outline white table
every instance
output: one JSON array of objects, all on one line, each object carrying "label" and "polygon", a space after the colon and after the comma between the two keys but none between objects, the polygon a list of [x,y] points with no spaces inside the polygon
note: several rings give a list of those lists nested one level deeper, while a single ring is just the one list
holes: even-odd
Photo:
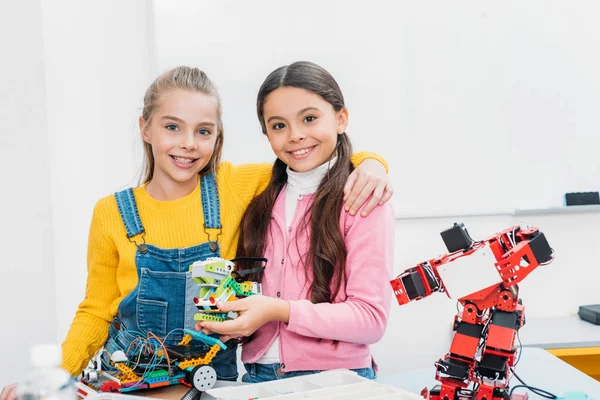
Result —
[{"label": "white table", "polygon": [[600,325],[595,325],[582,320],[577,316],[573,316],[537,318],[527,318],[525,326],[520,331],[519,335],[523,346],[541,347],[546,349],[567,348],[579,348],[600,347]]},{"label": "white table", "polygon": [[[600,383],[564,362],[541,348],[524,347],[518,364],[515,369],[520,378],[529,385],[548,391],[560,397],[566,392],[580,391],[585,393],[596,400],[600,400]],[[431,388],[440,382],[435,381],[435,367],[428,368],[387,376],[378,377],[378,381],[383,383],[392,384],[415,393],[419,393],[425,387]],[[511,387],[520,384],[514,376],[511,380]],[[529,392],[530,399],[541,399],[541,397]],[[514,393],[523,393],[523,388],[517,388]]]}]

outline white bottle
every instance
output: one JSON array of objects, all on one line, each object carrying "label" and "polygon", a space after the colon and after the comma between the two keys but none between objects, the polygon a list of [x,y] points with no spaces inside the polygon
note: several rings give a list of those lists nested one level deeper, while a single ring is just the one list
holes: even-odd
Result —
[{"label": "white bottle", "polygon": [[77,397],[72,378],[69,373],[60,367],[62,360],[62,354],[60,346],[53,344],[47,344],[45,345],[37,345],[32,348],[30,352],[30,358],[33,369],[26,375],[26,379],[22,383],[17,385],[17,400],[75,400]]}]

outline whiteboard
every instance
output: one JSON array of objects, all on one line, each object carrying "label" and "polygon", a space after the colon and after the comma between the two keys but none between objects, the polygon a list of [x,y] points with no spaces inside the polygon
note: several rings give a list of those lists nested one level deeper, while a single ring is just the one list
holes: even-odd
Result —
[{"label": "whiteboard", "polygon": [[224,159],[238,163],[274,160],[268,143],[261,133],[255,112],[256,95],[262,81],[274,68],[299,60],[312,60],[330,71],[343,90],[350,113],[349,134],[356,150],[376,151],[388,160],[395,191],[393,206],[399,215],[428,216],[499,212],[515,209],[556,207],[562,205],[564,192],[599,190],[598,153],[600,138],[600,2],[531,0],[527,1],[336,1],[304,0],[300,2],[264,1],[185,1],[154,1],[155,55],[158,72],[179,64],[194,65],[206,71],[219,88],[223,101],[225,131]]}]

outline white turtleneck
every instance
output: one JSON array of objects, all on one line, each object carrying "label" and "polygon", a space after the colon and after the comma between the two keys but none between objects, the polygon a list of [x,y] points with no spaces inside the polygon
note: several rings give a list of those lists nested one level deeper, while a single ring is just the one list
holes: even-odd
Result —
[{"label": "white turtleneck", "polygon": [[290,227],[297,207],[298,201],[301,200],[303,195],[311,194],[315,193],[322,179],[328,171],[335,163],[337,157],[335,157],[329,162],[327,162],[312,170],[305,172],[296,172],[287,167],[287,171],[288,179],[285,193],[286,217],[286,228]]},{"label": "white turtleneck", "polygon": [[[302,200],[302,196],[315,193],[321,181],[330,168],[335,164],[337,157],[334,157],[331,161],[327,162],[312,170],[305,172],[298,172],[292,171],[288,166],[287,171],[288,178],[285,193],[285,206],[286,228],[290,227],[292,223],[298,203],[298,201]],[[255,362],[262,364],[280,363],[279,344],[278,335],[262,357]]]}]

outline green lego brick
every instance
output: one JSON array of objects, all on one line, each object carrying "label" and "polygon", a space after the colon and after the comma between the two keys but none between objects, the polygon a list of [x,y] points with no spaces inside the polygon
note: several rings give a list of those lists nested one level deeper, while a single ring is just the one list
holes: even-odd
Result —
[{"label": "green lego brick", "polygon": [[216,316],[210,314],[196,313],[194,316],[194,320],[199,321],[207,321],[218,322],[222,322],[226,320],[226,318],[224,318]]},{"label": "green lego brick", "polygon": [[217,262],[219,261],[208,264],[205,265],[205,271],[210,272],[226,275],[229,273],[225,267],[226,264],[223,262]]},{"label": "green lego brick", "polygon": [[143,375],[148,378],[157,378],[167,376],[168,378],[168,371],[166,370],[153,370],[155,371],[148,372]]}]

